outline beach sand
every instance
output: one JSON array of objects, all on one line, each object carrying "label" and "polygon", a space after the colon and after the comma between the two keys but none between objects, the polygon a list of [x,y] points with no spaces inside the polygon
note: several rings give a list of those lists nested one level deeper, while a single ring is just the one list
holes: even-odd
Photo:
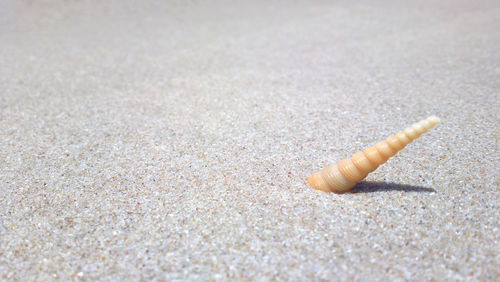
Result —
[{"label": "beach sand", "polygon": [[[499,175],[500,4],[494,1],[362,1],[355,4],[349,1],[173,1],[167,3],[139,1],[0,1],[0,280],[88,280],[280,280],[303,281],[336,280],[500,280]],[[317,191],[308,186],[305,177],[396,133],[431,114],[441,118],[442,123],[419,138],[371,174],[350,193],[339,195]]]}]

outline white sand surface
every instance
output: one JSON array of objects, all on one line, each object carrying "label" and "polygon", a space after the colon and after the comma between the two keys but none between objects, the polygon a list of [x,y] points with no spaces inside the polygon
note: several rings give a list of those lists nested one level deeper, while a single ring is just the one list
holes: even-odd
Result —
[{"label": "white sand surface", "polygon": [[[500,2],[494,1],[174,1],[0,1],[0,280],[175,280],[279,280],[302,281],[337,280],[500,280],[499,116],[500,108]],[[304,180],[311,173],[367,147],[432,114],[439,116],[443,123],[415,141],[373,173],[351,193],[339,195],[314,191]]]}]

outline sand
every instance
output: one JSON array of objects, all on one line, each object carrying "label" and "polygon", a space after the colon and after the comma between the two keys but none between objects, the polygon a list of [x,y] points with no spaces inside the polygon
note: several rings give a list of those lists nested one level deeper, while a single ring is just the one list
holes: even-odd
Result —
[{"label": "sand", "polygon": [[[500,40],[500,4],[494,1],[340,1],[172,1],[0,1],[0,280],[72,280],[281,280],[302,281],[335,280],[500,280],[499,184]],[[432,114],[441,117],[442,123],[406,147],[348,194],[327,194],[310,188],[305,182],[307,175],[377,142]]]}]

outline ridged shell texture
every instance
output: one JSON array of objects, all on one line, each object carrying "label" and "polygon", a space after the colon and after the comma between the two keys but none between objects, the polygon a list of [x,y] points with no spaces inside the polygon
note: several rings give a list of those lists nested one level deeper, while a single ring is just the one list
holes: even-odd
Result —
[{"label": "ridged shell texture", "polygon": [[357,183],[365,178],[368,174],[376,169],[408,144],[433,127],[440,123],[440,119],[435,116],[431,116],[426,119],[416,123],[395,135],[390,137],[385,140],[380,142],[375,145],[355,154],[349,159],[341,160],[337,165],[325,167],[321,172],[310,175],[307,180],[313,188],[327,192],[343,193],[352,189]]}]

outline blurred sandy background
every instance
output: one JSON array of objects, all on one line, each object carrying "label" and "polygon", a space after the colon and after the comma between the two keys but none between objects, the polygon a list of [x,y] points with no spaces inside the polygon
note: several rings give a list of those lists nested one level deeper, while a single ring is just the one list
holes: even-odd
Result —
[{"label": "blurred sandy background", "polygon": [[[499,160],[500,4],[493,1],[219,1],[0,1],[0,280],[33,280],[271,280],[312,281],[323,280],[499,280]],[[443,123],[411,144],[372,174],[351,193],[340,195],[317,192],[305,184],[306,175],[363,149],[434,113]]]}]

